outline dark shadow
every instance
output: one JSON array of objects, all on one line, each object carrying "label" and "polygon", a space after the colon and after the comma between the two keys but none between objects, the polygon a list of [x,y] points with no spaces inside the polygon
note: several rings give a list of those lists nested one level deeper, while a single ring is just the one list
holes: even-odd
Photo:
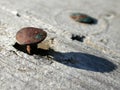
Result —
[{"label": "dark shadow", "polygon": [[[57,52],[53,50],[50,49],[50,50],[37,49],[33,51],[33,54],[44,56],[50,55],[53,56],[54,60],[65,65],[76,68],[81,69],[87,70],[91,71],[104,73],[105,72],[110,72],[118,68],[117,67],[117,66],[108,60],[104,58],[89,54],[77,52],[73,52],[65,53]],[[26,53],[24,49],[26,47],[22,46],[18,45],[20,44],[16,44],[12,46],[15,47],[17,49]]]},{"label": "dark shadow", "polygon": [[27,45],[20,45],[17,43],[16,43],[12,46],[18,50],[23,51],[21,52],[27,53],[26,46]]},{"label": "dark shadow", "polygon": [[49,53],[55,58],[53,59],[60,63],[64,64],[68,66],[76,68],[81,69],[92,71],[104,73],[105,72],[110,72],[116,69],[117,67],[116,65],[104,58],[99,57],[94,55],[83,53],[77,52],[63,53],[52,51]]},{"label": "dark shadow", "polygon": [[31,54],[28,53],[26,49],[26,45],[20,45],[16,42],[13,46],[15,48],[20,51],[21,51],[30,55],[36,54],[37,55],[45,56],[48,55],[48,50],[39,49],[37,48],[37,44],[32,44],[31,47]]}]

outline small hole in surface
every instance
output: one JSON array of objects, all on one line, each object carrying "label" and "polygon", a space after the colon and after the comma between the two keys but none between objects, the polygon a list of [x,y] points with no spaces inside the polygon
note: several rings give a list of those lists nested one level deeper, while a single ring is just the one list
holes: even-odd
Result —
[{"label": "small hole in surface", "polygon": [[72,34],[72,35],[71,39],[74,40],[76,40],[80,42],[84,42],[85,36],[81,35],[83,36],[77,35]]},{"label": "small hole in surface", "polygon": [[22,16],[18,13],[16,13],[17,18],[18,17],[20,17]]}]

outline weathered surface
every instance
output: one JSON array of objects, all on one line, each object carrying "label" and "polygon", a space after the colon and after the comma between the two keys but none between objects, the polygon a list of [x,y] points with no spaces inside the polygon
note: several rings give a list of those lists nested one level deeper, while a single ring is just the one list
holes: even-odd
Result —
[{"label": "weathered surface", "polygon": [[32,27],[26,27],[24,28],[23,28],[17,32],[16,36],[16,40],[17,40],[19,44],[23,45],[28,44],[34,44],[38,43],[42,41],[46,38],[47,34],[44,30],[38,28]]},{"label": "weathered surface", "polygon": [[[0,90],[119,90],[120,86],[120,61],[119,63],[120,57],[120,29],[119,31],[120,25],[119,26],[120,19],[120,11],[119,0],[114,1],[112,0],[69,0],[11,0],[1,0],[0,3],[0,63]],[[27,26],[42,28],[48,33],[47,40],[50,45],[45,44],[53,49],[45,53],[49,54],[49,57],[45,56],[44,57],[40,56],[41,52],[37,51],[37,55],[27,55],[27,54],[15,49],[13,46],[16,41],[15,36],[17,32],[20,28],[29,27]],[[88,25],[82,24],[75,22],[70,18],[70,14],[75,12],[84,13],[91,16],[96,18],[99,21],[93,25]],[[72,36],[75,36],[73,41]],[[43,47],[42,45],[37,47]]]}]

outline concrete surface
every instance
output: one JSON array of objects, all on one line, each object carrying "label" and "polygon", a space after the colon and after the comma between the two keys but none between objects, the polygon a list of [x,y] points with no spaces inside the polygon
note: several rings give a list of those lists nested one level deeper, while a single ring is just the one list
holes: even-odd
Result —
[{"label": "concrete surface", "polygon": [[[119,26],[120,18],[120,1],[118,0],[74,0],[14,0],[0,0],[0,90],[119,90],[120,88],[120,39],[120,24]],[[29,55],[13,47],[16,41],[15,36],[17,31],[23,27],[27,27],[28,26],[32,26],[44,29],[48,34],[47,39],[50,45],[46,45],[54,50],[49,50],[48,55],[41,56],[41,54],[48,52],[43,52],[38,51],[35,55]],[[73,12],[78,12],[87,14],[97,19],[98,23],[91,25],[81,24],[74,21],[69,17],[71,13],[75,13]],[[80,40],[71,40],[72,36],[85,37]]]}]

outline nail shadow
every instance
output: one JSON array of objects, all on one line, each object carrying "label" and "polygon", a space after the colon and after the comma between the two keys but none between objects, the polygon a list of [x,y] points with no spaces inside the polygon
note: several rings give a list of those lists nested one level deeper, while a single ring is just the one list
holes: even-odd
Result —
[{"label": "nail shadow", "polygon": [[76,52],[63,53],[52,51],[50,54],[54,57],[54,61],[55,60],[58,62],[68,66],[80,69],[82,69],[90,71],[99,72],[103,73],[106,72],[110,72],[118,68],[117,67],[117,66],[108,60],[104,58],[89,54],[84,53]]},{"label": "nail shadow", "polygon": [[48,55],[49,50],[44,50],[39,48],[38,50],[37,45],[38,44],[31,44],[31,50],[32,48],[31,53],[31,54],[28,53],[26,49],[26,45],[21,45],[16,42],[13,46],[15,48],[20,51],[21,51],[30,55],[36,54],[37,55],[45,56]]},{"label": "nail shadow", "polygon": [[[57,52],[51,49],[49,50],[37,49],[35,50],[31,53],[38,55],[44,56],[49,55],[53,56],[54,60],[58,62],[68,66],[70,67],[79,68],[77,69],[82,69],[90,71],[99,72],[103,73],[106,72],[110,72],[118,68],[117,67],[117,66],[108,60],[104,58],[89,54],[77,52],[73,52],[65,53]],[[15,46],[14,44],[13,47],[21,51],[26,53],[25,46],[22,46],[16,43],[15,42]]]}]

